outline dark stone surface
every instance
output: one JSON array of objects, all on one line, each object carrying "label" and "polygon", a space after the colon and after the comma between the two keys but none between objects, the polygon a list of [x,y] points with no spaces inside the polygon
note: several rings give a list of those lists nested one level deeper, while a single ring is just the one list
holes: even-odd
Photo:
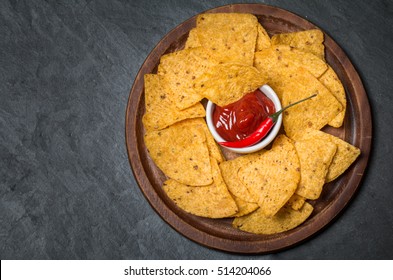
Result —
[{"label": "dark stone surface", "polygon": [[291,11],[309,20],[327,32],[346,52],[362,77],[372,107],[374,131],[373,147],[368,169],[357,195],[336,221],[311,239],[293,248],[274,254],[247,256],[225,253],[200,246],[177,233],[156,214],[144,198],[133,177],[127,158],[124,133],[126,104],[131,86],[139,68],[148,54],[159,40],[174,27],[199,12],[228,3],[230,1],[182,1],[178,0],[132,1],[16,1],[2,0],[0,7],[0,259],[283,259],[393,259],[392,163],[393,159],[392,142],[393,132],[392,51],[393,1],[261,1]]}]

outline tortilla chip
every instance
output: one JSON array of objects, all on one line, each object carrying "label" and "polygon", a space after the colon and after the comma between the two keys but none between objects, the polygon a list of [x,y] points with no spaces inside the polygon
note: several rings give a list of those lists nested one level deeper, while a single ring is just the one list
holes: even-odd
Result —
[{"label": "tortilla chip", "polygon": [[257,24],[257,37],[255,51],[259,51],[270,47],[271,45],[270,38],[268,34],[264,28],[261,24]]},{"label": "tortilla chip", "polygon": [[330,90],[330,91],[342,105],[344,109],[334,118],[327,124],[333,127],[340,127],[343,123],[345,117],[346,109],[346,96],[344,88],[340,80],[334,70],[329,66],[328,65],[328,69],[319,79],[319,80],[326,88]]},{"label": "tortilla chip", "polygon": [[188,122],[191,125],[202,127],[205,133],[206,139],[206,144],[208,148],[209,152],[209,155],[215,159],[220,163],[224,161],[225,159],[223,155],[221,150],[210,132],[204,119],[202,118],[196,118],[192,119],[189,119]]},{"label": "tortilla chip", "polygon": [[285,205],[292,195],[294,194],[300,180],[300,163],[295,148],[290,139],[283,135],[279,135],[274,141],[272,149],[262,154],[259,158],[240,168],[238,175],[240,179],[247,187],[251,194],[255,196],[260,207],[260,211],[266,216],[272,216],[278,212],[281,207]]},{"label": "tortilla chip", "polygon": [[256,197],[251,195],[245,184],[244,185],[238,176],[238,172],[240,168],[255,160],[259,158],[260,156],[266,150],[262,150],[255,153],[237,157],[235,159],[222,162],[219,166],[224,180],[225,181],[230,192],[235,196],[245,201],[250,202],[256,202],[258,201]]},{"label": "tortilla chip", "polygon": [[175,124],[165,129],[158,131],[148,131],[145,135],[145,144],[151,157],[157,166],[163,171],[165,175],[184,184],[198,186],[212,184],[212,172],[210,163],[209,152],[206,143],[205,131],[202,127],[190,124],[187,120]]},{"label": "tortilla chip", "polygon": [[319,139],[323,141],[328,142],[334,143],[337,147],[336,152],[329,167],[326,177],[325,182],[331,182],[345,172],[361,153],[360,149],[352,145],[337,137],[327,133],[317,130],[309,129],[301,133],[294,136],[295,139],[311,139],[309,138]]},{"label": "tortilla chip", "polygon": [[199,41],[197,32],[196,28],[194,28],[189,31],[189,33],[188,38],[187,38],[184,49],[188,49],[193,48],[200,47],[201,45]]},{"label": "tortilla chip", "polygon": [[221,63],[238,63],[252,66],[257,36],[257,26],[258,22],[256,17],[250,14],[232,13],[205,13],[207,14],[202,14],[197,17],[197,29],[199,41],[203,47],[210,51],[215,58]]},{"label": "tortilla chip", "polygon": [[324,87],[317,79],[306,70],[300,67],[299,70],[288,80],[283,88],[282,103],[283,107],[310,96],[316,93],[317,94],[314,98],[307,100],[288,109],[283,112],[283,123],[285,131],[289,137],[298,131],[309,128],[320,129],[326,125],[331,120],[342,110],[342,106],[332,94],[329,90]]},{"label": "tortilla chip", "polygon": [[290,33],[277,34],[273,36],[271,40],[273,45],[284,44],[297,48],[300,50],[311,53],[323,60],[325,60],[324,55],[324,47],[323,43],[324,39],[324,35],[322,31],[317,29],[310,30],[302,31]]},{"label": "tortilla chip", "polygon": [[328,69],[328,65],[322,60],[318,57],[311,53],[306,52],[298,50],[299,49],[289,47],[284,45],[277,45],[272,47],[276,52],[279,63],[285,68],[297,68],[302,67],[309,71],[313,76],[317,78],[321,76]]},{"label": "tortilla chip", "polygon": [[171,179],[164,182],[163,189],[172,200],[182,209],[187,212],[200,216],[211,218],[222,218],[231,216],[237,213],[238,209],[236,204],[231,195],[228,191],[222,178],[220,172],[217,162],[213,159],[211,159],[211,163],[213,176],[213,184],[206,186],[188,186]]},{"label": "tortilla chip", "polygon": [[323,187],[328,169],[337,150],[337,146],[333,143],[316,138],[314,138],[305,140],[295,141],[295,146],[300,162],[301,177],[299,185],[296,191],[296,194],[312,200],[319,198]]},{"label": "tortilla chip", "polygon": [[282,208],[276,215],[267,218],[261,208],[257,210],[248,215],[234,219],[233,223],[233,227],[237,228],[244,231],[259,234],[273,234],[282,232],[287,231],[296,227],[303,223],[311,214],[313,210],[313,208],[309,203],[305,202],[301,209],[297,210],[292,209],[291,207],[287,205]]},{"label": "tortilla chip", "polygon": [[261,86],[266,82],[266,79],[255,67],[238,64],[220,64],[211,68],[197,79],[195,83],[195,89],[198,95],[203,96],[219,106],[224,106],[240,99],[246,94],[255,90]]},{"label": "tortilla chip", "polygon": [[299,195],[295,193],[288,201],[286,205],[287,205],[293,209],[295,210],[299,210],[304,204],[306,200],[306,198]]},{"label": "tortilla chip", "polygon": [[163,76],[163,80],[164,86],[167,86],[173,93],[173,100],[178,109],[185,109],[197,103],[202,99],[201,95],[197,94],[193,88],[196,79],[206,71],[210,67],[216,64],[216,63],[206,51],[201,47],[195,48],[183,50],[167,54],[161,57],[160,63],[158,69],[158,74]]},{"label": "tortilla chip", "polygon": [[309,53],[303,52],[285,45],[277,45],[255,53],[254,66],[264,75],[268,77],[268,83],[276,92],[280,99],[282,96],[282,88],[285,84],[286,80],[293,74],[291,73],[298,71],[299,66],[307,70],[314,76],[318,78],[329,68],[326,63],[314,55]]},{"label": "tortilla chip", "polygon": [[279,33],[281,34],[276,34],[271,37],[271,44],[274,45],[287,45],[289,46],[293,38],[293,33]]},{"label": "tortilla chip", "polygon": [[[288,70],[281,67],[275,49],[271,48],[267,48],[262,50],[255,53],[254,60],[254,66],[261,74],[267,78],[267,84],[274,89],[281,101],[280,92],[276,89],[281,85],[283,81],[284,77],[290,75]],[[287,71],[287,74],[281,70]]]},{"label": "tortilla chip", "polygon": [[249,202],[245,201],[240,198],[233,195],[234,196],[232,196],[237,206],[238,210],[239,211],[235,214],[231,216],[234,217],[239,217],[244,216],[254,211],[259,208],[258,204],[256,203]]},{"label": "tortilla chip", "polygon": [[172,99],[172,94],[167,92],[167,89],[164,88],[161,82],[162,78],[158,75],[152,74],[146,74],[144,77],[145,91],[145,104],[146,112],[143,117],[142,121],[146,130],[159,130],[167,127],[179,121],[190,118],[205,117],[205,111],[203,106],[200,102],[184,110],[179,110],[175,105]]}]

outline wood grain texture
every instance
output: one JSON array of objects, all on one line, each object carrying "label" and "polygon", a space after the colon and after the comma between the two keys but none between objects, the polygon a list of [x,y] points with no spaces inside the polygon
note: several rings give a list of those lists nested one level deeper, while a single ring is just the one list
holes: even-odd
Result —
[{"label": "wood grain texture", "polygon": [[[196,15],[181,24],[166,35],[151,52],[145,61],[136,77],[129,96],[126,113],[126,141],[129,159],[134,175],[144,195],[151,205],[164,220],[180,233],[192,240],[206,246],[213,248],[231,252],[244,253],[266,253],[281,250],[299,243],[309,238],[330,223],[344,208],[354,195],[358,188],[366,168],[370,152],[372,136],[372,122],[369,102],[361,80],[356,70],[344,52],[329,36],[325,33],[325,53],[327,61],[337,73],[345,88],[347,96],[347,112],[343,126],[338,129],[328,128],[324,130],[338,136],[361,149],[361,155],[353,165],[340,177],[326,186],[319,199],[313,203],[314,211],[310,218],[302,225],[290,231],[273,235],[257,235],[239,231],[231,227],[231,219],[221,219],[217,220],[198,217],[184,212],[180,209],[166,196],[161,187],[165,177],[150,158],[143,141],[144,131],[141,120],[144,113],[144,100],[143,77],[145,73],[155,73],[161,56],[166,53],[182,49],[186,40],[189,30],[195,26]],[[282,9],[260,4],[235,4],[212,9],[206,12],[241,12],[254,14],[270,35],[285,32],[290,32],[311,29],[318,27],[298,16]],[[236,156],[226,152],[227,159]]]}]

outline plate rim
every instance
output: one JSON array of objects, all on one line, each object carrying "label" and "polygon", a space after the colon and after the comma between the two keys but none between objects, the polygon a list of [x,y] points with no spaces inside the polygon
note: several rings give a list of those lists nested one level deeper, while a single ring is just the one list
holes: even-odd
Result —
[{"label": "plate rim", "polygon": [[[200,13],[182,22],[166,34],[155,46],[145,59],[136,76],[130,91],[126,109],[125,134],[126,145],[129,162],[135,179],[139,188],[150,205],[164,221],[179,233],[191,240],[206,247],[234,253],[244,253],[253,254],[270,253],[283,250],[301,243],[309,239],[335,220],[353,198],[360,185],[367,166],[372,144],[372,127],[371,110],[367,94],[359,75],[349,58],[342,49],[324,30],[300,16],[290,11],[270,5],[253,3],[255,4],[236,4],[226,5],[207,10],[201,13],[224,12],[245,12],[250,13],[249,8],[258,12],[262,10],[271,12],[272,15],[285,13],[294,23],[306,25],[306,29],[316,28],[322,31],[325,37],[325,45],[334,48],[336,57],[345,70],[352,82],[353,90],[364,98],[361,104],[357,98],[357,105],[368,118],[356,120],[361,125],[367,121],[366,132],[363,127],[355,126],[356,131],[352,142],[360,144],[362,155],[353,166],[353,174],[346,183],[350,187],[344,188],[340,194],[340,201],[334,200],[318,214],[319,219],[312,218],[304,223],[301,227],[284,235],[277,234],[276,238],[267,240],[238,240],[212,235],[188,223],[185,218],[180,216],[171,209],[163,199],[159,197],[144,170],[141,160],[136,132],[137,122],[137,112],[130,109],[137,108],[143,96],[133,96],[134,92],[141,88],[141,79],[143,82],[143,75],[152,71],[151,66],[146,64],[149,59],[153,58],[159,61],[160,56],[166,52],[171,45],[170,41],[174,35],[179,37],[185,35],[195,24],[195,19]],[[179,30],[185,26],[185,31]],[[157,56],[157,52],[162,54]]]}]

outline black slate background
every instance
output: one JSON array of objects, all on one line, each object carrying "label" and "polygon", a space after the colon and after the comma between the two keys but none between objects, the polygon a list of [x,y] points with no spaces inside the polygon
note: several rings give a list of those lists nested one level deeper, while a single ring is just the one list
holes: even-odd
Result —
[{"label": "black slate background", "polygon": [[324,30],[343,48],[357,69],[363,81],[372,107],[373,121],[373,145],[371,158],[359,191],[349,205],[336,220],[316,236],[293,248],[273,254],[248,256],[224,253],[201,246],[178,234],[155,213],[144,198],[133,177],[127,157],[124,132],[126,103],[134,78],[147,55],[165,34],[185,20],[202,11],[229,3],[231,1],[182,1],[178,0],[130,1],[19,1],[1,0],[0,5],[0,259],[305,259],[393,259],[393,185],[392,151],[393,123],[392,61],[393,39],[393,1],[295,1],[287,0],[258,2],[281,7],[304,17]]}]

